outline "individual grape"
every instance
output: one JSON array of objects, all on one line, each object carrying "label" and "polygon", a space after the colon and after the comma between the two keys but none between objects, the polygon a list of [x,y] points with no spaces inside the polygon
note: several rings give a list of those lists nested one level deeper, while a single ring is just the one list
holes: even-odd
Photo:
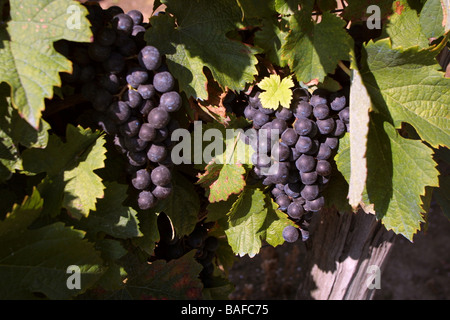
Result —
[{"label": "individual grape", "polygon": [[327,137],[324,142],[329,148],[333,150],[337,149],[337,148],[339,144],[339,139],[335,137]]},{"label": "individual grape", "polygon": [[148,81],[149,77],[148,73],[144,68],[140,68],[136,67],[129,70],[127,75],[126,78],[127,83],[136,89],[142,84],[146,83]]},{"label": "individual grape", "polygon": [[301,185],[298,183],[289,183],[284,186],[284,193],[288,196],[292,198],[296,198],[300,196],[301,189]]},{"label": "individual grape", "polygon": [[316,170],[317,174],[321,175],[322,176],[328,176],[330,175],[332,171],[332,167],[329,161],[323,160],[319,160],[317,163]]},{"label": "individual grape", "polygon": [[124,144],[126,148],[127,149],[131,152],[138,152],[142,151],[148,146],[148,142],[141,139],[137,137],[126,137],[125,135],[124,140]]},{"label": "individual grape", "polygon": [[127,156],[130,164],[137,167],[142,166],[144,166],[147,162],[147,157],[145,152],[128,152]]},{"label": "individual grape", "polygon": [[321,196],[311,201],[307,201],[307,207],[308,207],[310,211],[317,212],[321,210],[325,205],[325,200],[323,196]]},{"label": "individual grape", "polygon": [[316,161],[314,157],[309,155],[303,154],[297,159],[297,160],[295,163],[296,167],[299,171],[300,172],[310,172],[314,170],[316,166]]},{"label": "individual grape", "polygon": [[335,122],[335,127],[332,133],[335,137],[341,137],[346,131],[346,125],[342,120],[338,119]]},{"label": "individual grape", "polygon": [[143,21],[143,16],[141,12],[137,10],[132,10],[128,12],[127,11],[127,15],[132,19],[134,24],[136,25],[140,25]]},{"label": "individual grape", "polygon": [[134,109],[141,105],[143,100],[141,96],[136,90],[130,89],[124,92],[122,96],[122,101],[126,102],[130,108]]},{"label": "individual grape", "polygon": [[204,233],[197,229],[192,232],[192,233],[188,235],[187,242],[190,247],[195,248],[199,248],[203,246],[204,238]]},{"label": "individual grape", "polygon": [[318,154],[317,152],[316,158],[319,160],[326,160],[330,158],[332,154],[332,149],[325,143],[321,143],[319,149]]},{"label": "individual grape", "polygon": [[121,124],[128,120],[131,114],[131,111],[129,107],[125,102],[121,101],[117,101],[115,102],[114,102],[110,105],[108,110],[108,114],[117,124]]},{"label": "individual grape", "polygon": [[312,171],[310,172],[301,172],[300,175],[301,182],[305,185],[311,185],[317,182],[318,175],[316,171]]},{"label": "individual grape", "polygon": [[253,97],[249,97],[249,104],[256,109],[263,108],[260,98],[259,99],[260,92],[257,92]]},{"label": "individual grape", "polygon": [[312,146],[313,146],[313,142],[311,138],[306,136],[300,136],[295,146],[296,149],[301,153],[305,153],[311,150]]},{"label": "individual grape", "polygon": [[112,21],[112,25],[117,32],[118,32],[125,35],[130,35],[134,24],[132,18],[124,13],[120,13],[113,17]]},{"label": "individual grape", "polygon": [[155,163],[158,163],[162,161],[166,158],[167,154],[167,150],[165,146],[161,144],[152,144],[149,149],[147,153],[147,156],[149,160]]},{"label": "individual grape", "polygon": [[175,91],[171,91],[169,92],[163,93],[160,98],[160,107],[164,109],[168,112],[174,112],[178,111],[181,107],[182,103],[181,97],[179,93]]},{"label": "individual grape", "polygon": [[[140,25],[134,25],[132,30],[132,34],[130,34],[134,37],[137,37],[141,35],[141,34],[143,35],[146,31],[145,27],[144,27]],[[141,40],[141,37],[139,37],[139,40]]]},{"label": "individual grape", "polygon": [[140,209],[145,210],[149,209],[155,206],[156,204],[156,199],[150,191],[148,191],[144,190],[139,193],[138,200],[138,205]]},{"label": "individual grape", "polygon": [[339,117],[345,124],[349,123],[350,119],[349,107],[346,107],[339,112]]},{"label": "individual grape", "polygon": [[165,186],[170,184],[171,178],[171,174],[170,170],[166,167],[160,165],[152,170],[151,175],[151,180],[154,185],[161,186]]},{"label": "individual grape", "polygon": [[256,166],[260,168],[266,168],[270,166],[271,164],[271,159],[267,154],[261,153],[256,153],[256,152],[252,154],[252,163]]},{"label": "individual grape", "polygon": [[133,116],[131,116],[127,121],[120,126],[120,131],[123,136],[132,137],[136,136],[139,133],[141,125],[141,121],[137,118]]},{"label": "individual grape", "polygon": [[329,107],[325,104],[317,104],[313,109],[313,113],[315,118],[320,120],[324,120],[325,119],[329,116],[330,112]]},{"label": "individual grape", "polygon": [[275,188],[271,190],[271,192],[274,197],[275,198],[276,198],[281,195],[284,195],[285,193],[284,191],[277,188]]},{"label": "individual grape", "polygon": [[138,86],[137,91],[141,96],[143,99],[147,100],[153,98],[155,94],[155,89],[153,85],[151,84],[142,84]]},{"label": "individual grape", "polygon": [[302,198],[303,198],[307,201],[311,201],[315,199],[319,196],[319,189],[318,185],[313,184],[311,185],[304,185],[306,186],[302,189],[301,194]]},{"label": "individual grape", "polygon": [[272,148],[271,153],[272,158],[278,161],[287,161],[290,155],[290,148],[285,144],[281,142],[276,142]]},{"label": "individual grape", "polygon": [[276,118],[277,119],[272,120],[271,124],[271,128],[274,130],[278,130],[279,134],[280,133],[284,132],[287,128],[287,124],[285,120],[280,119]]},{"label": "individual grape", "polygon": [[244,110],[244,114],[245,118],[249,120],[253,120],[253,118],[257,110],[250,105],[247,105]]},{"label": "individual grape", "polygon": [[162,200],[168,198],[172,193],[172,186],[170,185],[166,185],[168,186],[157,186],[152,190],[152,194],[158,199]]},{"label": "individual grape", "polygon": [[269,121],[269,115],[265,114],[258,110],[259,111],[256,111],[253,117],[253,124],[256,125],[254,126],[259,128],[261,127]]},{"label": "individual grape", "polygon": [[303,100],[299,102],[296,107],[294,113],[297,118],[308,118],[312,115],[313,109],[311,105],[306,101],[303,101]]},{"label": "individual grape", "polygon": [[346,99],[345,95],[338,93],[334,93],[330,98],[330,106],[333,111],[340,111],[345,108],[347,101],[346,103]]},{"label": "individual grape", "polygon": [[155,104],[153,100],[144,100],[139,107],[139,111],[143,117],[147,118],[150,111],[154,109],[155,108]]},{"label": "individual grape", "polygon": [[282,142],[286,144],[288,146],[294,146],[298,139],[298,135],[294,129],[292,128],[288,128],[282,133],[281,138]]},{"label": "individual grape", "polygon": [[275,201],[279,206],[279,210],[284,211],[286,211],[291,202],[291,201],[287,195],[281,195],[277,197]]},{"label": "individual grape", "polygon": [[300,181],[300,174],[298,170],[294,167],[290,167],[290,171],[288,179],[288,183],[296,183]]},{"label": "individual grape", "polygon": [[335,120],[332,118],[326,118],[328,119],[321,120],[317,120],[316,122],[318,130],[322,135],[326,135],[330,134],[334,131],[335,127]]},{"label": "individual grape", "polygon": [[299,118],[295,121],[294,126],[294,128],[296,133],[301,136],[310,136],[310,137],[314,136],[317,131],[315,127],[315,123],[311,120],[307,118]]},{"label": "individual grape", "polygon": [[293,202],[288,206],[287,210],[287,214],[292,218],[295,219],[299,219],[304,214],[304,210],[303,205],[297,202]]},{"label": "individual grape", "polygon": [[158,92],[164,93],[170,91],[174,88],[175,83],[175,79],[173,77],[169,72],[165,71],[161,72],[159,72],[155,74],[153,80],[153,84],[155,88]]},{"label": "individual grape", "polygon": [[274,184],[280,183],[284,184],[287,183],[289,175],[289,169],[288,165],[284,162],[279,162],[281,163],[276,163],[272,165],[269,169],[269,173],[271,173],[267,176],[271,179]]},{"label": "individual grape", "polygon": [[110,20],[115,16],[119,14],[124,13],[123,9],[118,6],[114,5],[106,9],[105,13],[107,20]]},{"label": "individual grape", "polygon": [[327,104],[327,100],[326,98],[319,95],[313,94],[310,99],[309,103],[314,107],[320,104]]},{"label": "individual grape", "polygon": [[150,71],[154,71],[158,69],[161,65],[162,59],[162,57],[158,49],[152,46],[146,46],[139,52],[138,56],[138,60],[141,66],[145,68]]},{"label": "individual grape", "polygon": [[303,154],[301,153],[294,147],[292,149],[291,147],[291,152],[290,156],[289,161],[294,162],[298,160],[298,158]]},{"label": "individual grape", "polygon": [[148,122],[152,127],[156,129],[160,129],[164,127],[168,124],[170,120],[170,116],[168,112],[164,109],[160,107],[158,107],[151,110],[148,115]]},{"label": "individual grape", "polygon": [[293,113],[290,109],[282,107],[274,113],[276,118],[281,120],[288,121],[292,118],[293,114]]},{"label": "individual grape", "polygon": [[283,229],[282,234],[282,236],[285,241],[291,243],[293,243],[297,241],[299,237],[299,232],[297,228],[292,226],[287,226]]},{"label": "individual grape", "polygon": [[136,172],[133,176],[132,180],[131,180],[133,187],[139,190],[143,190],[148,188],[150,185],[151,181],[149,172],[145,169],[143,169],[136,171]]}]

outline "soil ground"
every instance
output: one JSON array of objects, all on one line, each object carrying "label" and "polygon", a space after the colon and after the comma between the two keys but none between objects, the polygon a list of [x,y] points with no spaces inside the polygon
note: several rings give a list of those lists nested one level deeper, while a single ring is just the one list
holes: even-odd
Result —
[{"label": "soil ground", "polygon": [[[397,238],[386,267],[381,276],[381,287],[375,295],[375,299],[382,300],[450,300],[450,223],[444,216],[437,205],[432,205],[426,232],[421,231],[414,238],[413,244],[401,236]],[[299,284],[299,276],[306,250],[302,241],[294,244],[285,244],[276,248],[268,247],[262,248],[260,254],[251,259],[247,256],[237,260],[230,272],[229,278],[236,287],[234,292],[230,295],[230,299],[243,300],[266,300],[295,299],[296,291]],[[132,9],[138,9],[143,13],[146,21],[152,14],[153,0],[100,0],[102,7],[106,8],[112,5],[119,5],[126,12]]]}]

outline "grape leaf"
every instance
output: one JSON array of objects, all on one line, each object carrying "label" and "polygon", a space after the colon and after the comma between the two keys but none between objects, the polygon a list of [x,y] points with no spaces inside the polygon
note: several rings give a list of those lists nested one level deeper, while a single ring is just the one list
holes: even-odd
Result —
[{"label": "grape leaf", "polygon": [[259,97],[264,108],[273,109],[275,110],[279,108],[280,105],[285,108],[289,108],[292,97],[292,91],[290,88],[294,87],[294,83],[291,77],[287,77],[282,80],[279,75],[273,74],[268,77],[263,78],[258,85],[264,92],[261,93]]},{"label": "grape leaf", "polygon": [[323,81],[327,73],[332,73],[340,60],[349,60],[349,55],[352,40],[345,29],[345,21],[333,14],[325,12],[322,16],[322,21],[317,24],[312,21],[310,17],[302,14],[293,15],[289,20],[291,30],[282,49],[283,57],[288,60],[288,65],[295,74],[298,80],[307,83],[317,78],[318,82]]},{"label": "grape leaf", "polygon": [[184,2],[171,0],[165,0],[166,12],[171,13],[150,18],[152,26],[146,33],[145,38],[148,44],[153,45],[166,55],[168,68],[179,82],[180,90],[184,91],[188,97],[200,98],[204,100],[208,98],[206,88],[207,79],[202,71],[205,66],[209,68],[214,78],[222,88],[229,88],[233,90],[239,90],[244,87],[246,83],[253,82],[254,76],[257,72],[256,68],[257,58],[253,55],[259,51],[251,47],[230,39],[226,37],[226,33],[242,26],[242,11],[235,0],[220,0],[212,2],[204,0]]},{"label": "grape leaf", "polygon": [[261,30],[257,31],[254,38],[255,45],[263,49],[268,58],[272,63],[282,67],[285,67],[287,63],[282,56],[281,48],[284,46],[288,32],[286,19],[282,18],[281,17],[280,21],[273,21],[273,19],[263,19]]},{"label": "grape leaf", "polygon": [[245,186],[245,182],[244,175],[246,171],[242,164],[218,164],[214,162],[208,164],[204,173],[200,175],[197,184],[200,184],[207,192],[209,203],[227,200],[231,194],[237,194],[241,192]]},{"label": "grape leaf", "polygon": [[422,30],[420,21],[416,11],[410,8],[405,0],[402,1],[396,1],[395,7],[396,6],[402,5],[402,10],[398,10],[391,15],[386,30],[387,34],[390,36],[393,48],[401,47],[406,48],[417,46],[421,48],[428,48],[428,40]]},{"label": "grape leaf", "polygon": [[155,245],[160,239],[160,234],[158,228],[157,221],[158,215],[155,213],[151,213],[139,211],[138,214],[139,224],[139,228],[143,235],[140,237],[132,239],[133,243],[138,246],[148,254],[153,255],[154,253]]},{"label": "grape leaf", "polygon": [[33,173],[47,172],[47,177],[42,184],[40,191],[42,195],[54,197],[53,201],[46,201],[46,205],[52,206],[53,210],[48,211],[50,215],[58,214],[57,210],[63,205],[75,217],[88,216],[90,210],[94,210],[98,198],[102,198],[104,194],[104,187],[100,177],[94,171],[104,166],[106,148],[102,147],[105,142],[104,137],[100,136],[100,132],[93,132],[89,129],[77,128],[67,125],[66,142],[62,142],[60,138],[55,135],[50,136],[48,146],[44,149],[31,148],[23,152],[23,169]]},{"label": "grape leaf", "polygon": [[198,276],[203,267],[194,259],[195,249],[180,258],[172,260],[168,262],[158,260],[148,264],[143,264],[129,276],[123,289],[115,293],[113,297],[122,300],[151,300],[158,299],[181,300],[192,300],[201,299],[203,286]]},{"label": "grape leaf", "polygon": [[246,254],[253,258],[259,252],[262,245],[262,240],[266,240],[269,243],[275,246],[284,242],[281,237],[282,231],[286,225],[290,224],[290,221],[285,214],[278,211],[275,204],[270,205],[270,196],[257,189],[251,188],[246,188],[240,195],[228,214],[228,225],[224,228],[230,245],[235,253],[242,257]]},{"label": "grape leaf", "polygon": [[[0,288],[0,296],[4,299],[36,299],[35,293],[40,293],[51,299],[68,299],[81,293],[90,288],[100,277],[104,271],[99,253],[94,249],[94,245],[83,239],[85,234],[84,232],[67,227],[63,223],[58,222],[36,229],[28,229],[29,225],[38,217],[43,207],[43,200],[35,189],[33,194],[25,199],[21,205],[15,205],[12,211],[5,220],[0,222],[0,240],[2,244],[0,248],[0,280],[2,284]],[[81,289],[68,289],[67,284],[69,276],[66,269],[73,264],[80,268]]]},{"label": "grape leaf", "polygon": [[226,217],[232,206],[236,201],[238,197],[239,196],[235,194],[231,194],[226,201],[221,201],[212,203],[208,203],[207,207],[206,209],[208,213],[206,221],[208,222],[213,221],[218,221]]},{"label": "grape leaf", "polygon": [[123,204],[127,197],[128,186],[116,183],[117,182],[105,182],[105,190],[103,198],[98,200],[95,212],[75,223],[77,227],[92,233],[103,232],[115,238],[122,239],[126,239],[143,236],[139,228],[139,221],[137,218],[137,213],[132,207],[128,207]]},{"label": "grape leaf", "polygon": [[438,38],[445,33],[445,25],[444,14],[443,10],[444,8],[442,0],[427,0],[424,5],[420,13],[420,23],[422,31],[428,39],[433,38]]},{"label": "grape leaf", "polygon": [[414,126],[421,138],[430,143],[433,147],[450,144],[450,122],[448,110],[450,103],[450,79],[444,77],[435,59],[436,52],[428,50],[420,50],[416,47],[409,48],[403,51],[391,48],[389,39],[383,39],[376,42],[371,41],[364,46],[361,73],[364,84],[370,94],[374,109],[394,124],[396,128],[400,128],[402,122],[406,122]]},{"label": "grape leaf", "polygon": [[[0,27],[0,82],[5,81],[11,86],[12,105],[17,108],[21,116],[29,122],[32,127],[39,128],[41,112],[45,108],[44,99],[53,97],[53,87],[61,85],[59,72],[72,72],[71,62],[53,49],[53,42],[63,39],[74,41],[86,42],[90,41],[92,34],[89,28],[89,22],[85,17],[88,11],[78,3],[70,0],[34,0],[28,1],[10,0],[10,12],[11,20],[4,26]],[[73,11],[67,10],[70,8],[76,9]]]},{"label": "grape leaf", "polygon": [[[412,241],[413,236],[420,228],[420,223],[424,221],[421,212],[423,212],[421,196],[425,195],[425,186],[438,186],[438,172],[435,167],[436,163],[432,159],[432,151],[420,141],[406,139],[400,136],[389,122],[385,122],[379,115],[373,114],[369,129],[367,151],[366,155],[368,172],[366,187],[363,197],[363,201],[366,206],[373,205],[377,218],[381,220],[387,229],[392,229],[395,233],[404,235],[408,239]],[[349,150],[341,150],[335,158],[339,169],[348,182],[350,173],[348,164],[349,158]]]}]

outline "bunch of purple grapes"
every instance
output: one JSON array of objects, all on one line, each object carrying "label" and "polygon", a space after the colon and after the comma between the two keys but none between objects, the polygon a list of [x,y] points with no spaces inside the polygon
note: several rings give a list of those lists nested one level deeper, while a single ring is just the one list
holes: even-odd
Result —
[{"label": "bunch of purple grapes", "polygon": [[126,13],[119,7],[113,6],[105,10],[98,5],[87,5],[94,38],[92,43],[69,43],[65,53],[73,63],[73,74],[62,74],[62,78],[65,83],[80,84],[82,96],[91,103],[96,112],[94,116],[104,131],[114,138],[116,149],[127,157],[128,165],[127,171],[132,185],[138,192],[137,203],[141,210],[145,210],[154,207],[158,200],[167,198],[172,193],[170,149],[172,145],[170,135],[178,126],[178,122],[170,115],[181,108],[182,99],[176,88],[176,81],[165,65],[163,56],[156,47],[146,45],[144,34],[149,25],[143,22],[143,14],[136,9]]},{"label": "bunch of purple grapes", "polygon": [[[339,139],[349,130],[349,109],[345,92],[330,93],[323,90],[317,90],[311,95],[305,93],[301,88],[294,89],[294,96],[290,109],[281,107],[277,110],[263,108],[259,96],[259,92],[249,98],[249,102],[244,111],[245,117],[253,122],[253,128],[259,131],[265,129],[268,133],[264,135],[259,135],[254,146],[255,152],[252,159],[254,166],[253,170],[254,176],[262,180],[263,185],[272,186],[271,193],[280,210],[286,213],[293,220],[297,222],[300,227],[287,226],[283,231],[283,238],[288,242],[296,242],[301,235],[303,240],[307,239],[309,234],[307,228],[313,213],[321,210],[326,205],[322,192],[328,183],[332,172],[332,162],[339,143]],[[276,130],[281,135],[270,136],[272,130]]]}]

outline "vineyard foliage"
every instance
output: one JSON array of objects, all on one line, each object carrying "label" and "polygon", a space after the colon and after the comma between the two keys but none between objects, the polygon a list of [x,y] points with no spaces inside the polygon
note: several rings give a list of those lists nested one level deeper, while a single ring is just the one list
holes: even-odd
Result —
[{"label": "vineyard foliage", "polygon": [[[86,6],[71,0],[0,0],[0,271],[0,297],[18,299],[110,298],[115,299],[225,299],[234,287],[227,279],[227,273],[237,256],[256,256],[264,244],[278,246],[283,244],[282,230],[287,226],[296,224],[278,207],[266,186],[251,179],[252,164],[240,158],[238,150],[245,147],[239,135],[226,136],[227,129],[244,129],[252,126],[243,115],[244,106],[229,104],[228,98],[259,88],[261,101],[265,108],[290,107],[294,86],[310,92],[319,89],[349,91],[350,130],[340,142],[330,183],[324,193],[327,206],[342,211],[355,211],[361,208],[377,217],[386,228],[411,240],[425,226],[432,194],[449,219],[449,175],[441,169],[449,163],[450,127],[450,83],[437,59],[439,53],[448,49],[449,11],[448,2],[439,0],[364,1],[348,0],[342,9],[342,1],[282,0],[155,0],[155,11],[162,3],[164,12],[151,17],[144,38],[147,44],[159,49],[182,94],[183,108],[176,113],[177,120],[192,134],[193,153],[202,152],[209,142],[195,140],[213,127],[224,133],[223,153],[197,163],[176,165],[172,174],[172,194],[149,211],[140,209],[133,200],[126,176],[124,158],[116,152],[109,136],[85,118],[86,107],[79,101],[71,84],[62,84],[61,75],[72,72],[72,62],[53,47],[58,41],[91,42],[93,37]],[[213,277],[206,283],[199,278],[202,268],[193,250],[176,259],[155,259],[162,240],[190,236],[200,223],[208,224],[208,233],[219,240],[213,266]],[[80,288],[67,288],[68,266],[79,266],[82,283]],[[379,21],[381,27],[369,29],[368,25]],[[372,3],[379,11],[367,11]]]}]

